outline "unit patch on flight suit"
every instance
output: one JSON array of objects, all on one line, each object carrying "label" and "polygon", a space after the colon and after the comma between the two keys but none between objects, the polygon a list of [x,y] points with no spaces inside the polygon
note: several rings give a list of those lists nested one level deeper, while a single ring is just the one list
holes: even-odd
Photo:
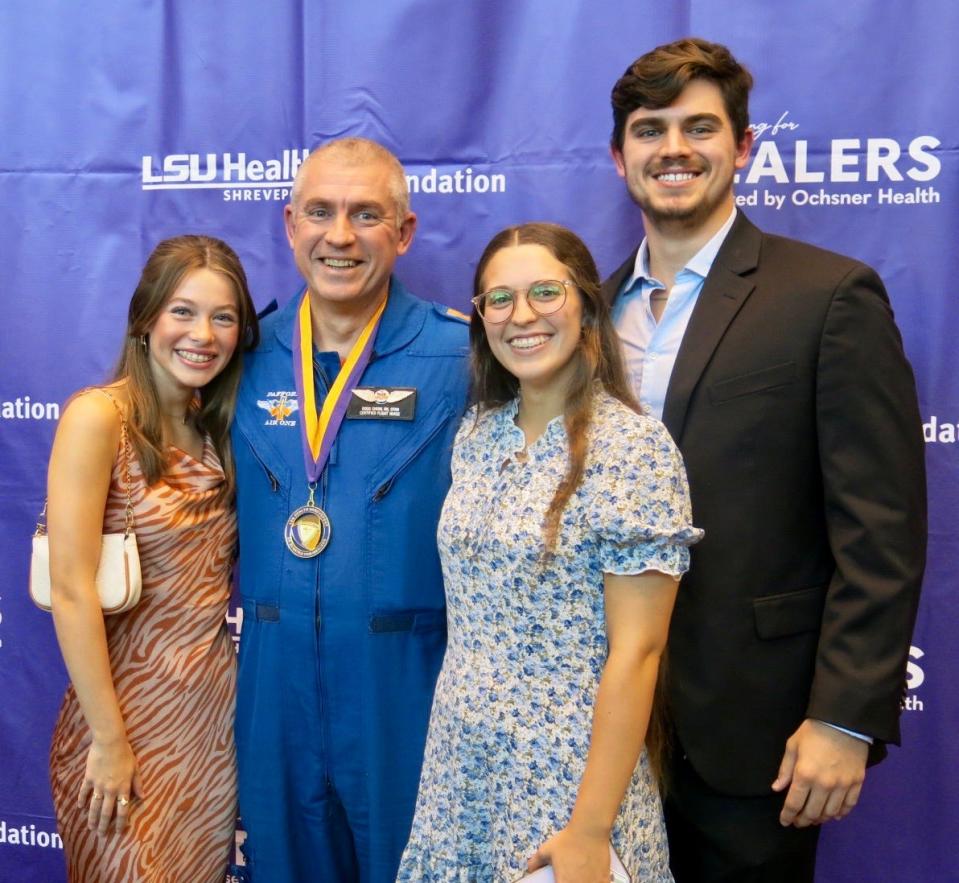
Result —
[{"label": "unit patch on flight suit", "polygon": [[265,410],[270,417],[263,422],[267,426],[296,426],[296,421],[288,418],[300,408],[294,391],[269,391],[264,400],[257,400],[257,406]]}]

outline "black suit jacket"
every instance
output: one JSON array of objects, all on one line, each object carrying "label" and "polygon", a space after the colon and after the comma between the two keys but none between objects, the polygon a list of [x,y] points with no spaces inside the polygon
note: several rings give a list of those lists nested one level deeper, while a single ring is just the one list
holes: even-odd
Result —
[{"label": "black suit jacket", "polygon": [[[881,279],[866,265],[803,243],[763,233],[740,213],[711,268],[683,339],[666,394],[664,421],[685,457],[695,524],[706,531],[679,592],[669,639],[669,697],[679,742],[700,776],[719,792],[740,795],[769,795],[787,739],[805,717],[815,718],[875,737],[872,761],[884,755],[884,743],[899,741],[899,717],[907,659],[925,559],[926,528],[924,446],[913,378]],[[635,253],[605,282],[604,293],[610,303],[634,265]]]}]

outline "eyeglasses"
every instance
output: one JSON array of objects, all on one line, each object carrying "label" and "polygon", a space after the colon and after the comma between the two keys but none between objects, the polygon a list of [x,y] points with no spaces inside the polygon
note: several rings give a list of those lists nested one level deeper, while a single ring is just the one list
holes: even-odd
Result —
[{"label": "eyeglasses", "polygon": [[576,285],[570,280],[542,280],[533,283],[525,289],[513,289],[506,287],[497,287],[475,296],[471,300],[483,320],[491,324],[500,324],[510,319],[513,314],[520,293],[525,294],[526,301],[531,310],[541,316],[547,316],[560,310],[565,303],[567,295],[567,286]]}]

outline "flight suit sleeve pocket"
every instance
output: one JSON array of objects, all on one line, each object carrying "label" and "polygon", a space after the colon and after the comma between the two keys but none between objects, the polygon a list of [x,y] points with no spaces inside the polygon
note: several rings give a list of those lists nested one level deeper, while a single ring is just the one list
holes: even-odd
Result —
[{"label": "flight suit sleeve pocket", "polygon": [[762,639],[771,639],[820,629],[827,587],[823,585],[775,595],[760,597],[753,600],[753,609],[757,635]]},{"label": "flight suit sleeve pocket", "polygon": [[772,366],[714,383],[709,388],[710,399],[715,405],[732,399],[764,391],[786,386],[795,382],[797,375],[797,367],[795,361]]}]

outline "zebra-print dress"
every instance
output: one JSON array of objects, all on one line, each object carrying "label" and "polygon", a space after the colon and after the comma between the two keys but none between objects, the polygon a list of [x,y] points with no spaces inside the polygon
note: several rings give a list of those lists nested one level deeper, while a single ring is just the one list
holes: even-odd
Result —
[{"label": "zebra-print dress", "polygon": [[[225,623],[236,538],[235,514],[229,500],[223,500],[223,472],[213,445],[207,438],[200,461],[173,447],[165,477],[148,488],[134,456],[129,467],[144,591],[139,604],[129,612],[105,618],[113,679],[132,748],[138,761],[144,796],[131,804],[130,825],[124,832],[101,835],[87,829],[86,810],[77,807],[77,796],[84,774],[90,735],[72,686],[67,689],[50,747],[52,789],[71,882],[81,883],[207,883],[223,883],[233,838],[236,807],[235,753],[233,735],[235,652]],[[119,457],[112,476],[103,530],[123,531],[126,496]]]}]

